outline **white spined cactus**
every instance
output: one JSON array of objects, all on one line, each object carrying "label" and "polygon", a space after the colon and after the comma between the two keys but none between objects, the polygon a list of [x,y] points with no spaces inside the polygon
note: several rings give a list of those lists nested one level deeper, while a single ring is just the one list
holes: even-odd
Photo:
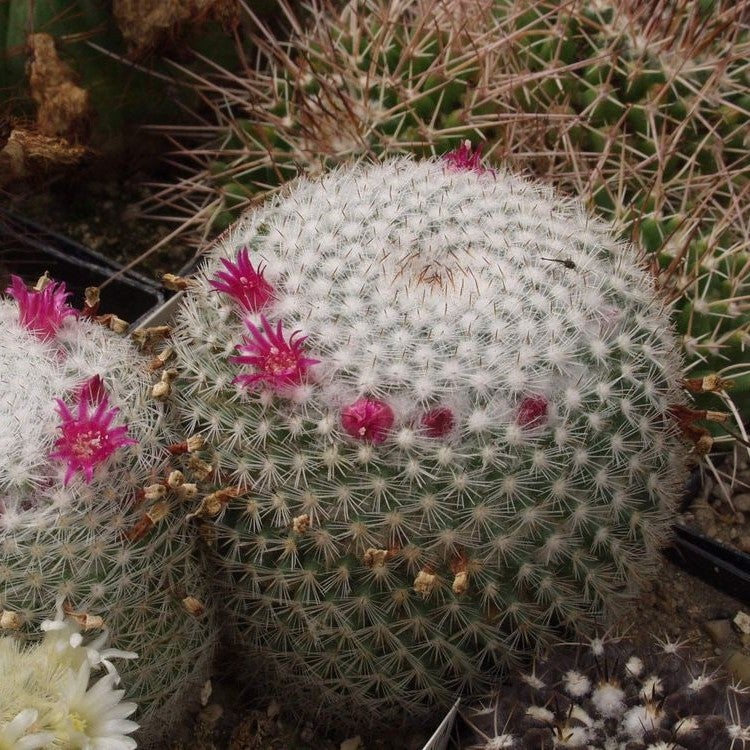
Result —
[{"label": "white spined cactus", "polygon": [[364,723],[449,702],[461,688],[475,688],[565,630],[582,631],[624,602],[656,570],[682,480],[686,454],[670,411],[683,402],[678,386],[680,363],[667,313],[637,255],[577,204],[519,176],[485,169],[465,146],[447,159],[419,162],[406,158],[339,169],[316,181],[300,180],[285,194],[240,221],[213,250],[187,295],[173,337],[180,375],[178,393],[184,422],[214,445],[222,486],[195,513],[217,523],[216,561],[228,579],[227,603],[239,643],[276,664],[289,692],[296,686],[309,703]]},{"label": "white spined cactus", "polygon": [[59,601],[88,628],[110,630],[113,648],[141,654],[140,660],[123,666],[123,684],[129,698],[139,702],[140,745],[155,744],[207,673],[214,637],[209,613],[198,614],[196,602],[208,600],[200,564],[195,555],[178,491],[168,491],[162,475],[170,464],[168,446],[178,444],[172,404],[151,398],[153,376],[148,360],[130,340],[68,306],[64,284],[49,283],[42,289],[29,289],[15,276],[9,298],[0,299],[0,614],[0,627],[32,640],[42,618]]},{"label": "white spined cactus", "polygon": [[667,639],[650,644],[640,644],[621,639],[595,638],[587,645],[555,647],[547,657],[536,661],[531,670],[516,673],[490,695],[475,699],[461,710],[468,735],[460,745],[468,750],[521,750],[527,748],[567,748],[572,750],[743,750],[750,745],[750,692],[708,663],[691,658],[685,645]]}]

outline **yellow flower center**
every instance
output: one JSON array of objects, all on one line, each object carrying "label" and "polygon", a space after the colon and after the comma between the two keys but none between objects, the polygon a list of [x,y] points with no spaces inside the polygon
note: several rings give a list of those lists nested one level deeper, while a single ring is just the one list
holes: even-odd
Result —
[{"label": "yellow flower center", "polygon": [[75,731],[85,733],[88,723],[86,719],[76,712],[72,711],[70,714],[70,721]]}]

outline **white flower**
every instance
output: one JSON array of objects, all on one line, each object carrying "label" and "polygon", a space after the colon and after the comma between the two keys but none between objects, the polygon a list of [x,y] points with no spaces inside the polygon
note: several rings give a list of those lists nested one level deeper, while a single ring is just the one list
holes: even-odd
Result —
[{"label": "white flower", "polygon": [[71,665],[77,668],[84,659],[93,667],[103,666],[109,674],[115,677],[115,684],[119,683],[119,674],[110,660],[114,658],[133,659],[138,657],[137,653],[114,649],[102,649],[109,636],[109,631],[105,629],[97,638],[85,644],[78,625],[74,620],[65,620],[65,614],[62,607],[62,603],[58,601],[56,620],[44,620],[39,628],[46,633],[44,645],[56,652],[61,660],[67,657]]},{"label": "white flower", "polygon": [[54,740],[54,734],[47,732],[35,732],[31,734],[25,734],[34,724],[38,717],[38,711],[31,709],[23,709],[10,722],[0,729],[0,750],[35,750],[45,747]]},{"label": "white flower", "polygon": [[89,662],[84,662],[75,674],[71,669],[66,679],[61,698],[63,716],[58,734],[64,748],[71,750],[135,750],[137,743],[126,735],[138,729],[138,723],[126,719],[137,709],[136,704],[121,701],[125,691],[114,689],[118,676],[109,673],[103,676],[89,688],[90,670]]}]

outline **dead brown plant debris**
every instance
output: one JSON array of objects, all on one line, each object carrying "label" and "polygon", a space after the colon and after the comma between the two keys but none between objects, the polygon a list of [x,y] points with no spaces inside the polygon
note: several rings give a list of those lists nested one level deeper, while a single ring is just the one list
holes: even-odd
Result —
[{"label": "dead brown plant debris", "polygon": [[45,33],[35,33],[28,36],[27,41],[31,55],[29,66],[29,83],[32,97],[38,106],[37,115],[37,131],[40,136],[63,138],[72,142],[82,142],[87,132],[90,112],[88,91],[76,84],[74,70],[59,57],[53,36]]},{"label": "dead brown plant debris", "polygon": [[62,138],[51,137],[22,127],[15,127],[11,130],[3,147],[0,151],[0,188],[18,181],[49,173],[63,167],[69,167],[78,163],[86,152],[85,147],[70,143]]},{"label": "dead brown plant debris", "polygon": [[113,0],[113,13],[132,56],[136,58],[168,45],[181,35],[188,26],[200,26],[211,20],[216,20],[229,29],[239,20],[239,0]]}]

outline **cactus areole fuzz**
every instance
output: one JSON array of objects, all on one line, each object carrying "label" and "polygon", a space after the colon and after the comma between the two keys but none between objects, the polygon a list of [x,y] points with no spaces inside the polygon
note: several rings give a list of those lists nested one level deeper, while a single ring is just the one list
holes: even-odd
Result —
[{"label": "cactus areole fuzz", "polygon": [[480,685],[565,631],[580,632],[627,600],[639,582],[654,573],[682,478],[686,451],[669,416],[670,405],[683,401],[677,386],[680,364],[667,314],[638,255],[579,205],[540,185],[498,170],[482,169],[464,151],[452,159],[420,162],[404,159],[339,169],[316,181],[302,180],[284,195],[241,220],[215,248],[186,299],[174,337],[182,374],[179,390],[185,421],[214,445],[223,486],[239,491],[213,518],[217,527],[216,556],[230,583],[226,599],[239,640],[248,652],[274,662],[286,688],[342,717],[387,719],[451,700],[460,689]]}]

